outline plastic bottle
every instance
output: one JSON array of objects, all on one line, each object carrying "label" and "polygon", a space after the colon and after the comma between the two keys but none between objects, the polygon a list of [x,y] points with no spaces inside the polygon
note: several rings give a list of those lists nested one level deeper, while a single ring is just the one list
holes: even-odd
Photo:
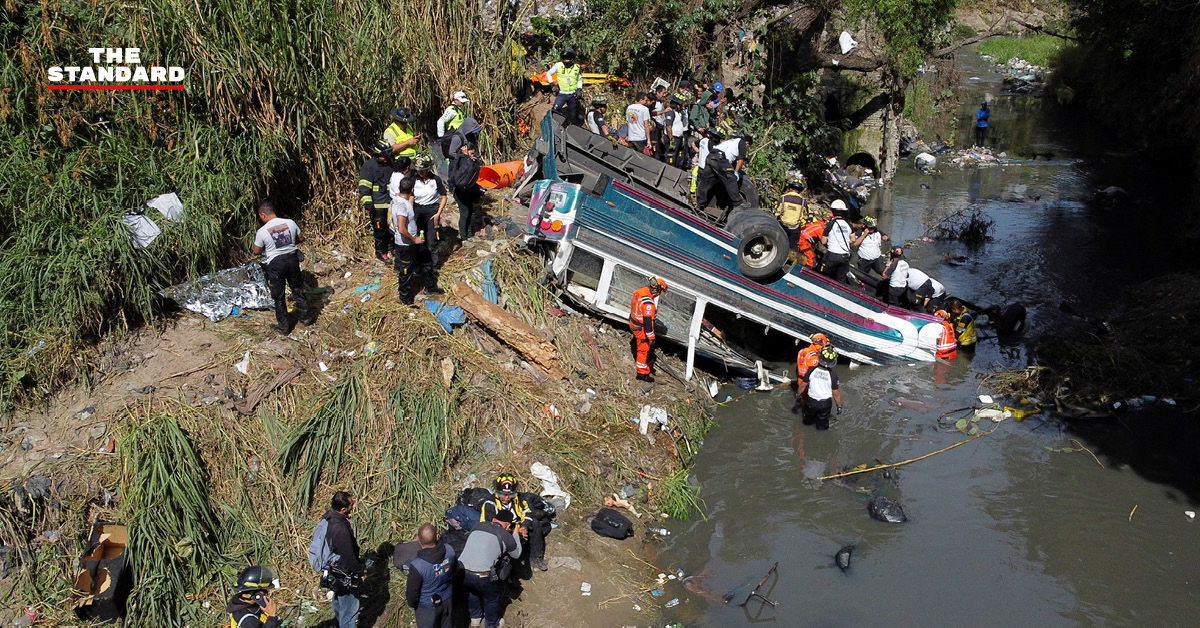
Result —
[{"label": "plastic bottle", "polygon": [[664,537],[670,535],[670,531],[664,528],[650,528],[646,530],[646,534],[653,534]]},{"label": "plastic bottle", "polygon": [[256,455],[252,455],[248,460],[248,472],[246,476],[247,481],[252,482],[256,481],[257,477],[257,473],[259,470],[259,460]]},{"label": "plastic bottle", "polygon": [[678,598],[674,598],[665,604],[664,603],[664,608],[671,608],[678,605],[679,604],[679,600]]}]

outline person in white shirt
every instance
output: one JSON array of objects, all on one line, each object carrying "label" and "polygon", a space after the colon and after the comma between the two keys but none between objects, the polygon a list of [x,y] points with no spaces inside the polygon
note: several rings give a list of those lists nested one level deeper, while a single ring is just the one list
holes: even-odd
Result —
[{"label": "person in white shirt", "polygon": [[417,248],[425,241],[419,234],[413,203],[413,192],[414,186],[412,178],[405,178],[400,180],[397,186],[397,192],[392,198],[390,220],[390,225],[393,231],[395,247],[393,257],[395,263],[394,267],[398,275],[398,290],[401,303],[411,306],[414,302],[411,284],[412,277],[417,260]]},{"label": "person in white shirt", "polygon": [[[433,159],[424,155],[417,158],[414,165],[415,173],[412,177],[414,185],[413,193],[414,197],[413,201],[419,233],[424,233],[426,242],[422,246],[419,254],[423,262],[427,260],[433,269],[439,266],[439,247],[441,242],[440,231],[442,217],[448,198],[448,192],[442,180],[432,172]],[[426,287],[426,291],[437,294],[443,292],[434,284]]]},{"label": "person in white shirt", "polygon": [[892,305],[904,305],[907,300],[907,289],[910,270],[909,264],[903,259],[904,249],[896,246],[890,253],[890,263],[881,276],[888,282],[888,290],[885,297],[885,303]]},{"label": "person in white shirt", "polygon": [[639,92],[636,101],[628,106],[625,113],[627,128],[627,142],[632,148],[641,152],[646,155],[652,155],[653,151],[648,144],[651,128],[651,114],[647,105],[650,101],[650,96],[644,92]]},{"label": "person in white shirt", "polygon": [[681,101],[672,96],[669,107],[664,113],[664,142],[666,149],[664,161],[669,164],[678,168],[685,168],[687,152],[684,141],[684,135],[688,128],[688,122],[687,113]]},{"label": "person in white shirt", "polygon": [[705,168],[701,170],[697,194],[697,205],[702,211],[715,199],[723,211],[717,221],[723,224],[734,207],[744,203],[738,183],[741,169],[744,165],[748,155],[748,147],[752,139],[748,136],[736,137],[722,141],[722,134],[715,128],[709,128],[709,150],[705,158]]},{"label": "person in white shirt", "polygon": [[276,330],[286,335],[290,330],[286,293],[286,288],[290,288],[300,322],[307,326],[310,322],[301,271],[298,246],[303,240],[299,227],[290,219],[278,217],[272,202],[266,201],[259,205],[257,213],[262,226],[257,231],[252,252],[263,257],[262,263],[273,302],[277,322]]},{"label": "person in white shirt", "polygon": [[592,133],[606,137],[615,139],[616,135],[607,123],[605,117],[608,106],[608,99],[604,96],[597,96],[591,102],[592,110],[586,115],[587,125]]},{"label": "person in white shirt", "polygon": [[918,309],[926,309],[932,300],[939,299],[945,296],[945,290],[943,284],[932,278],[926,273],[914,267],[910,267],[906,286],[914,292],[914,306]]},{"label": "person in white shirt", "polygon": [[865,275],[869,275],[872,270],[881,276],[887,265],[882,255],[882,243],[890,240],[890,236],[879,231],[875,219],[866,215],[863,219],[863,228],[859,235],[851,242],[852,247],[857,249],[859,270]]},{"label": "person in white shirt", "polygon": [[827,223],[821,239],[826,248],[826,252],[823,258],[822,273],[839,282],[845,281],[850,267],[850,258],[852,235],[852,229],[846,217],[848,209],[844,201],[837,199],[830,206],[833,218]]},{"label": "person in white shirt", "polygon": [[464,91],[458,91],[453,94],[451,102],[442,115],[437,121],[436,125],[437,137],[444,155],[449,155],[449,143],[454,131],[460,127],[466,118],[465,106],[471,102]]}]

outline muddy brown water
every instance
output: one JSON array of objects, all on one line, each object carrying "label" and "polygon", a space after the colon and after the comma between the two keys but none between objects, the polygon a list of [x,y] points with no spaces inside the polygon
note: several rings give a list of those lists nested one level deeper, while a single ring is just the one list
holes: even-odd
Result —
[{"label": "muddy brown water", "polygon": [[[786,625],[841,626],[902,625],[1194,625],[1200,569],[1200,522],[1188,522],[1185,510],[1199,510],[1178,484],[1151,482],[1146,474],[1101,454],[1102,469],[1088,452],[1059,452],[1077,436],[1046,415],[1000,423],[993,434],[898,470],[894,481],[866,478],[850,488],[814,478],[857,463],[911,459],[962,441],[966,436],[936,421],[943,411],[970,405],[979,391],[980,376],[995,365],[1025,366],[1030,338],[1079,328],[1057,308],[1064,299],[1095,316],[1111,315],[1119,288],[1144,278],[1151,269],[1111,263],[1141,232],[1136,220],[1090,204],[1091,191],[1098,185],[1137,186],[1133,157],[1045,99],[1000,96],[1000,79],[975,56],[959,57],[968,97],[959,117],[964,133],[981,95],[992,93],[994,138],[1011,155],[1053,152],[1055,157],[1004,167],[959,171],[944,164],[940,175],[927,176],[903,167],[893,186],[874,197],[866,212],[879,217],[882,229],[900,240],[916,237],[945,210],[974,203],[995,220],[994,241],[974,250],[953,242],[925,243],[910,250],[912,263],[940,279],[951,291],[983,304],[1021,301],[1030,309],[1026,341],[983,340],[973,357],[961,356],[950,365],[839,368],[846,410],[827,432],[818,433],[789,413],[792,392],[753,393],[721,408],[693,469],[693,480],[702,486],[706,517],[675,523],[659,562],[694,576],[689,590],[671,581],[657,603],[680,597],[665,618],[691,625],[741,625],[761,620]],[[778,560],[778,578],[763,588],[779,607],[723,605],[719,597],[742,584],[755,583]],[[905,524],[886,524],[867,517],[867,501],[876,494],[901,501],[909,519]],[[853,564],[845,575],[834,564],[835,551],[853,543]],[[956,266],[940,261],[949,252],[969,258]],[[995,335],[986,324],[980,335]],[[719,394],[742,394],[730,387]]]}]

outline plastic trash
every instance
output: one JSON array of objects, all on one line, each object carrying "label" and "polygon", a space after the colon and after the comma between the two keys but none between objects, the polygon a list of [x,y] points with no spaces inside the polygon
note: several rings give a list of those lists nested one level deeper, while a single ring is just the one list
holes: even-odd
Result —
[{"label": "plastic trash", "polygon": [[437,301],[430,300],[426,300],[425,305],[436,317],[438,321],[448,333],[452,333],[453,326],[458,325],[462,325],[466,323],[466,315],[464,310],[458,306],[445,305]]},{"label": "plastic trash", "polygon": [[1188,521],[1192,521],[1195,519],[1196,513],[1193,511],[1189,510],[1184,512],[1185,516],[1186,517]]},{"label": "plastic trash", "polygon": [[354,291],[355,294],[362,294],[370,290],[377,290],[380,288],[381,284],[379,280],[374,281],[376,282],[362,284],[355,288]]},{"label": "plastic trash", "polygon": [[259,470],[259,460],[256,455],[252,455],[248,460],[248,471],[246,475],[247,481],[254,482],[257,478],[257,473]]},{"label": "plastic trash", "polygon": [[542,489],[540,495],[545,499],[557,498],[562,500],[564,504],[563,509],[569,507],[571,500],[571,495],[561,487],[559,478],[555,472],[548,466],[540,462],[534,462],[530,467],[531,474],[536,478],[542,481]]},{"label": "plastic trash", "polygon": [[591,584],[587,582],[582,582],[580,588],[582,596],[591,596]]},{"label": "plastic trash", "polygon": [[371,300],[372,296],[371,294],[365,294],[360,301],[361,303],[365,303]]},{"label": "plastic trash", "polygon": [[652,534],[657,535],[663,537],[670,535],[670,531],[665,528],[649,528],[646,530],[646,534]]},{"label": "plastic trash", "polygon": [[674,598],[665,604],[664,603],[664,608],[671,608],[676,606],[680,603],[678,598]]},{"label": "plastic trash", "polygon": [[318,363],[319,371],[324,372],[328,371],[328,367],[324,361],[319,361]]},{"label": "plastic trash", "polygon": [[842,31],[839,36],[839,44],[841,52],[844,55],[849,53],[853,48],[857,47],[858,43],[848,31]]},{"label": "plastic trash", "polygon": [[709,393],[711,398],[716,398],[719,390],[718,384],[714,381],[709,383]]},{"label": "plastic trash", "polygon": [[924,152],[917,155],[914,159],[915,166],[922,170],[928,170],[936,167],[937,163],[936,157],[929,153]]},{"label": "plastic trash", "polygon": [[655,597],[659,597],[663,595],[664,591],[657,589],[653,589],[655,590],[651,590],[651,595]]},{"label": "plastic trash", "polygon": [[378,346],[377,342],[373,341],[364,345],[363,350],[366,355],[374,355],[378,350]]},{"label": "plastic trash", "polygon": [[45,347],[46,344],[44,340],[40,340],[39,342],[26,352],[26,355],[32,355],[38,351]]},{"label": "plastic trash", "polygon": [[243,358],[240,362],[235,363],[234,368],[239,372],[244,375],[248,375],[248,370],[250,359],[250,351],[246,351]]},{"label": "plastic trash", "polygon": [[980,403],[985,404],[991,404],[995,402],[992,397],[988,395],[979,395],[978,399]]}]

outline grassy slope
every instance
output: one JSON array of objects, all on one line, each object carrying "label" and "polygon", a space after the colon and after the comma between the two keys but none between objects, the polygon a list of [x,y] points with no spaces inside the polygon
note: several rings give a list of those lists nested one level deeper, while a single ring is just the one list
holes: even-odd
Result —
[{"label": "grassy slope", "polygon": [[1054,58],[1069,43],[1062,39],[1046,35],[1033,35],[1024,37],[994,37],[981,42],[978,47],[978,53],[989,55],[996,59],[997,63],[1003,64],[1013,57],[1017,57],[1037,66],[1049,66]]},{"label": "grassy slope", "polygon": [[[118,12],[97,3],[12,1],[0,18],[0,121],[0,140],[8,149],[0,159],[0,275],[6,279],[0,291],[0,407],[22,396],[42,396],[66,378],[88,371],[81,341],[155,316],[158,289],[174,281],[210,271],[245,255],[254,226],[252,209],[257,199],[269,197],[309,229],[331,225],[352,202],[361,146],[381,132],[391,107],[407,103],[426,124],[449,92],[461,88],[471,93],[475,111],[497,129],[512,116],[509,77],[518,70],[500,51],[504,44],[474,27],[473,2],[419,3],[354,0],[332,4],[313,0],[195,3],[178,0],[151,0]],[[89,63],[88,46],[140,45],[146,64],[181,65],[188,71],[186,92],[52,92],[46,89],[46,67]],[[119,217],[158,193],[181,188],[187,217],[176,225],[158,217],[164,235],[144,252],[132,249]],[[40,340],[47,341],[44,350],[27,353]],[[492,135],[485,151],[505,138]]]}]

